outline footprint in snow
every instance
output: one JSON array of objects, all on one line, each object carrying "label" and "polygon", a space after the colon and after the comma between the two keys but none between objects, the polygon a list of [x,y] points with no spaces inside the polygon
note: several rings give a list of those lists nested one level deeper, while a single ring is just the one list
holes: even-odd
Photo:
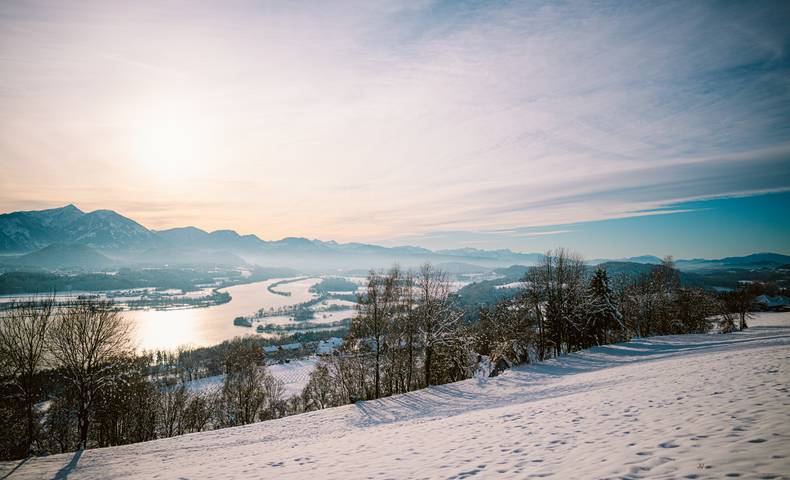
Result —
[{"label": "footprint in snow", "polygon": [[660,444],[659,443],[659,447],[664,448],[676,448],[680,446],[678,445],[672,441],[668,441]]}]

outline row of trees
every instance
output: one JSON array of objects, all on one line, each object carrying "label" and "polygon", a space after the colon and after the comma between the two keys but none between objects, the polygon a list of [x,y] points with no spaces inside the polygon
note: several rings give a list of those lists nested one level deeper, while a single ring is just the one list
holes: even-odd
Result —
[{"label": "row of trees", "polygon": [[683,287],[671,257],[640,277],[611,279],[603,268],[591,272],[580,256],[562,249],[547,253],[539,264],[528,270],[519,292],[489,308],[481,308],[477,322],[464,322],[462,312],[457,308],[448,275],[426,264],[416,273],[402,271],[396,267],[386,273],[370,272],[366,294],[359,299],[359,310],[352,322],[349,338],[339,355],[325,359],[319,364],[302,396],[302,407],[307,410],[324,408],[364,399],[372,399],[466,378],[473,374],[481,356],[488,356],[499,368],[536,361],[594,346],[629,340],[633,337],[701,332],[708,331],[713,318],[719,318],[731,329],[735,328],[734,313],[740,316],[744,328],[748,309],[701,289]]},{"label": "row of trees", "polygon": [[81,300],[64,305],[56,305],[52,298],[12,305],[0,317],[0,459],[15,459],[31,454],[58,453],[84,448],[125,444],[216,428],[240,425],[283,416],[290,413],[281,385],[267,372],[263,364],[264,353],[260,343],[251,338],[231,340],[225,349],[223,370],[225,374],[221,386],[192,391],[162,374],[159,363],[152,354],[136,355],[132,346],[130,326],[111,303],[94,300]]},{"label": "row of trees", "polygon": [[502,358],[510,365],[538,360],[598,345],[626,341],[634,337],[706,332],[718,321],[723,331],[734,331],[738,319],[739,328],[745,328],[755,293],[747,288],[719,295],[707,290],[682,286],[679,273],[670,257],[644,274],[634,278],[625,276],[610,279],[605,269],[598,268],[591,275],[580,256],[562,249],[546,253],[542,262],[527,272],[522,290],[513,297],[499,302],[494,308],[480,310],[480,319],[475,328],[475,351],[492,357],[495,361]]},{"label": "row of trees", "polygon": [[423,388],[428,385],[444,383],[467,378],[473,370],[476,356],[472,355],[465,340],[468,328],[462,321],[462,312],[454,306],[450,279],[446,273],[426,264],[418,272],[405,272],[396,267],[387,272],[370,272],[365,293],[359,297],[357,314],[353,318],[348,337],[340,354],[323,359],[316,367],[302,396],[302,409],[309,410],[344,404],[361,399],[373,399]]}]

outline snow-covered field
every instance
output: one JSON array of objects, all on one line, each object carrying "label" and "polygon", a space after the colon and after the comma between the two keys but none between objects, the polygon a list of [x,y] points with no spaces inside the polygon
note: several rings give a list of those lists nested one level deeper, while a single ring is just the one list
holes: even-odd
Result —
[{"label": "snow-covered field", "polygon": [[325,311],[319,311],[315,312],[313,318],[306,320],[297,321],[291,316],[286,315],[268,316],[257,319],[253,322],[253,326],[262,325],[273,325],[294,327],[295,331],[302,324],[327,324],[334,322],[352,318],[356,312],[352,308],[347,310]]},{"label": "snow-covered field", "polygon": [[[541,364],[523,367],[492,379],[474,379],[381,400],[367,402],[246,426],[132,445],[33,459],[23,463],[9,478],[334,478],[523,478],[551,476],[555,478],[790,478],[790,314],[763,314],[745,332],[728,335],[697,335],[658,337],[594,349]],[[18,466],[19,462],[0,465],[0,475]]]},{"label": "snow-covered field", "polygon": [[345,307],[349,309],[354,309],[358,303],[350,301],[339,299],[328,299],[323,301],[318,304],[311,307],[312,310],[316,311],[320,311],[333,306],[340,306]]},{"label": "snow-covered field", "polygon": [[[267,366],[266,369],[271,375],[282,383],[285,397],[288,397],[300,395],[307,384],[311,373],[315,367],[318,357],[309,357],[289,361],[291,362]],[[224,375],[218,375],[185,382],[186,389],[197,391],[213,389],[221,389],[224,379]]]}]

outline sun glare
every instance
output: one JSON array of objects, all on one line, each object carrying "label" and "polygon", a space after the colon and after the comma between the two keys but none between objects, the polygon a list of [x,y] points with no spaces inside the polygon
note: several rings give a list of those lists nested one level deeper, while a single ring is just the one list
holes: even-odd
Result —
[{"label": "sun glare", "polygon": [[183,99],[172,99],[168,98],[152,103],[136,117],[134,147],[135,161],[145,174],[171,181],[188,179],[200,173],[207,147],[208,130],[206,129],[199,111],[195,105]]}]

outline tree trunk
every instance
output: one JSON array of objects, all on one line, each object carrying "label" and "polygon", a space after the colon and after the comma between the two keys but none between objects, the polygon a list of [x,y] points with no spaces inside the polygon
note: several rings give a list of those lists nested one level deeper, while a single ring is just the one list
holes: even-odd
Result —
[{"label": "tree trunk", "polygon": [[426,387],[430,386],[431,374],[432,351],[432,347],[426,347],[425,371],[425,383]]},{"label": "tree trunk", "polygon": [[412,381],[413,359],[413,340],[410,335],[409,340],[409,344],[408,355],[409,363],[407,373],[407,384],[406,391],[411,391],[412,387]]},{"label": "tree trunk", "polygon": [[375,398],[377,399],[381,397],[380,392],[380,348],[377,342],[376,360],[375,377]]},{"label": "tree trunk", "polygon": [[538,347],[538,353],[539,361],[545,361],[545,343],[544,330],[543,317],[539,307],[536,303],[536,315],[538,319],[539,338]]},{"label": "tree trunk", "polygon": [[26,401],[26,419],[27,423],[26,428],[26,453],[28,456],[31,452],[33,440],[34,432],[34,403],[29,393],[25,393]]},{"label": "tree trunk", "polygon": [[79,414],[79,442],[79,449],[83,450],[87,448],[87,441],[89,425],[89,420],[88,416],[87,409],[82,406],[81,405],[78,412]]}]

